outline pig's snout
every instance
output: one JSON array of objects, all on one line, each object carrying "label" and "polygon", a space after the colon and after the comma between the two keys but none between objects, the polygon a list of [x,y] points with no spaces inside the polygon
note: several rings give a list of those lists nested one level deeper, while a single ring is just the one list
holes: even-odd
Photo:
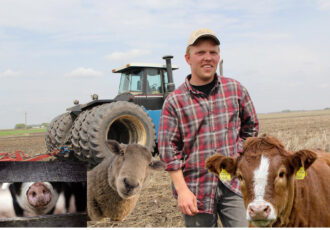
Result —
[{"label": "pig's snout", "polygon": [[27,197],[28,201],[32,206],[37,208],[45,206],[51,201],[51,191],[41,182],[37,182],[32,185],[27,192]]}]

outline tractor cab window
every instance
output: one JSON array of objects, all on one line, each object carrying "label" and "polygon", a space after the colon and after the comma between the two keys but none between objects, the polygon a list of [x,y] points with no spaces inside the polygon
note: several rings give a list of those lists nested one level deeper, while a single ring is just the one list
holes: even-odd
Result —
[{"label": "tractor cab window", "polygon": [[151,68],[147,70],[147,94],[162,94],[163,92],[162,84],[161,75],[160,69],[151,69]]},{"label": "tractor cab window", "polygon": [[134,94],[140,94],[142,91],[142,81],[143,71],[140,69],[135,69],[137,70],[133,70],[128,73],[122,73],[121,78],[119,90],[119,94],[130,92]]},{"label": "tractor cab window", "polygon": [[168,78],[167,71],[165,70],[163,71],[164,75],[164,86],[165,92],[167,92]]}]

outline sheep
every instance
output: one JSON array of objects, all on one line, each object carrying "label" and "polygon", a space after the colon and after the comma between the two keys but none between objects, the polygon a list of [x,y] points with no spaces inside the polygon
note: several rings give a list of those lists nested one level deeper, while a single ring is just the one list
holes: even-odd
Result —
[{"label": "sheep", "polygon": [[109,218],[113,221],[122,221],[134,208],[141,192],[142,188],[151,178],[151,170],[165,170],[165,164],[160,161],[152,160],[152,154],[144,146],[137,144],[120,144],[114,140],[109,140],[105,143],[113,154],[104,158],[102,162],[93,169],[87,173],[87,206],[88,214],[91,220],[101,220],[104,218]]}]

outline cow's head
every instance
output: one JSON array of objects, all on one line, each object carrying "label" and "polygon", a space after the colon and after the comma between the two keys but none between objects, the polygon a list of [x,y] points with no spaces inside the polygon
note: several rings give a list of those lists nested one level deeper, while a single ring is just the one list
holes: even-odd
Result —
[{"label": "cow's head", "polygon": [[296,173],[302,166],[306,170],[313,163],[316,158],[316,153],[309,150],[301,150],[294,153],[290,153],[284,149],[283,145],[280,141],[273,137],[267,136],[263,136],[258,138],[248,138],[243,148],[243,152],[238,158],[226,157],[220,154],[216,154],[206,160],[206,166],[209,171],[218,175],[223,168],[233,176],[237,176],[240,181],[241,189],[245,206],[247,210],[246,215],[248,220],[255,226],[270,226],[277,221],[282,222],[291,210],[293,200],[294,182]]}]

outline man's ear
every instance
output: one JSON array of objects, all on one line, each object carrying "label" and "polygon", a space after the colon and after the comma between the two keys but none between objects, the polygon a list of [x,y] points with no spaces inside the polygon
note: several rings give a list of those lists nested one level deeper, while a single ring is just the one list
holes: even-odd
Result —
[{"label": "man's ear", "polygon": [[185,54],[185,59],[188,64],[191,65],[190,58],[190,54]]},{"label": "man's ear", "polygon": [[211,172],[217,175],[219,175],[220,171],[223,169],[224,169],[233,176],[235,175],[236,171],[237,163],[237,159],[235,158],[230,157],[226,157],[222,155],[218,154],[215,154],[207,159],[205,163],[205,167]]},{"label": "man's ear", "polygon": [[294,171],[296,171],[301,167],[303,166],[305,170],[309,168],[317,158],[317,154],[313,151],[309,150],[301,150],[294,153],[294,154],[290,156],[289,161],[291,166],[293,167]]}]

